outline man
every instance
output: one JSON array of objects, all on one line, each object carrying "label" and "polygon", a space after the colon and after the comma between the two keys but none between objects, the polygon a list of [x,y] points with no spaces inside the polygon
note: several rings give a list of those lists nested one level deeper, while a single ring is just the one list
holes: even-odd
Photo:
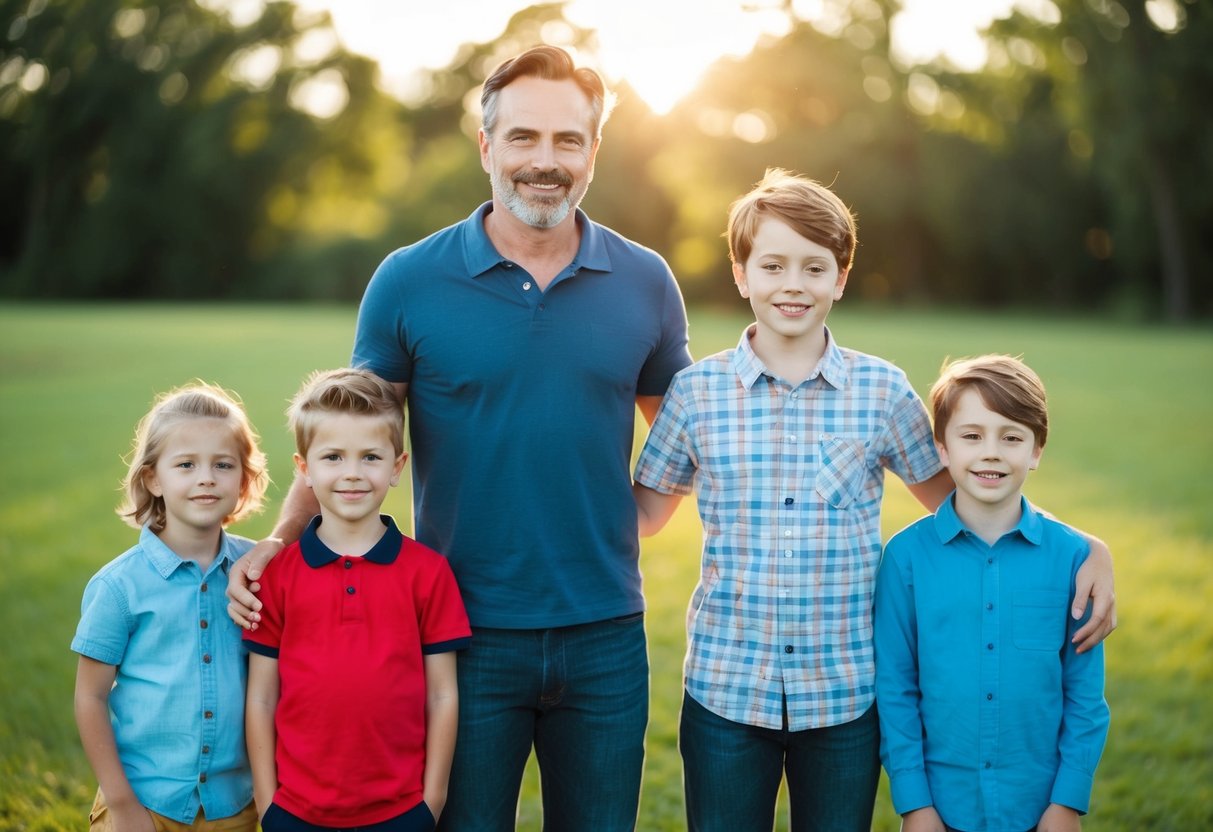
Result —
[{"label": "man", "polygon": [[[493,197],[466,220],[391,254],[376,271],[362,301],[352,360],[393,383],[408,408],[413,460],[416,539],[449,556],[473,626],[473,647],[459,655],[460,725],[449,794],[440,829],[512,830],[523,769],[533,746],[541,769],[545,829],[605,832],[635,828],[648,704],[648,670],[630,465],[635,407],[651,421],[673,374],[689,363],[685,310],[673,275],[661,257],[590,221],[578,206],[591,180],[608,103],[601,79],[591,69],[577,69],[565,51],[541,45],[503,63],[484,84],[479,148]],[[232,571],[232,617],[255,626],[257,604],[245,587],[284,540],[296,538],[317,507],[311,492],[296,479],[273,536]]]}]

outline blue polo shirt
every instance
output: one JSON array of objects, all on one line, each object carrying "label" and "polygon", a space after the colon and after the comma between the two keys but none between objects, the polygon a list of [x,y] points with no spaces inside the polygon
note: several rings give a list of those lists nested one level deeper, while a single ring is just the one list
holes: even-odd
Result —
[{"label": "blue polo shirt", "polygon": [[201,806],[210,821],[238,814],[252,799],[251,777],[244,740],[244,711],[247,658],[241,643],[241,629],[227,616],[225,591],[229,566],[253,546],[253,541],[223,533],[218,555],[204,574],[195,561],[182,559],[145,526],[136,545],[104,567],[88,583],[84,592],[81,618],[70,649],[95,660],[118,668],[108,703],[119,757],[135,795],[144,807],[184,824],[193,823]]},{"label": "blue polo shirt", "polygon": [[690,363],[685,309],[674,277],[661,257],[576,213],[582,240],[575,259],[542,292],[526,270],[500,256],[484,231],[484,219],[493,206],[486,202],[467,219],[388,256],[374,274],[361,304],[352,361],[393,382],[407,382],[416,539],[450,558],[473,627],[540,628],[587,623],[643,610],[636,519],[629,476],[637,395],[663,395],[674,373]]},{"label": "blue polo shirt", "polygon": [[878,574],[875,617],[877,692],[882,760],[889,775],[892,801],[899,815],[932,804],[949,827],[976,832],[1033,829],[1051,801],[1086,813],[1096,767],[1108,733],[1109,715],[1103,693],[1104,667],[1102,645],[1079,655],[1070,639],[1081,624],[1070,617],[1075,575],[1089,553],[1086,541],[1071,529],[1042,515],[1023,499],[1020,523],[991,546],[963,526],[949,497],[934,515],[917,521],[890,539]]}]

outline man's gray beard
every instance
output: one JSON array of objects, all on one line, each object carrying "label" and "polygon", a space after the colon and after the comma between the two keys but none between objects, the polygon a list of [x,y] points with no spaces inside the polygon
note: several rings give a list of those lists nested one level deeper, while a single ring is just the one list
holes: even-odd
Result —
[{"label": "man's gray beard", "polygon": [[559,203],[554,205],[548,204],[535,205],[528,202],[518,191],[511,180],[504,179],[495,174],[492,177],[495,193],[505,207],[518,219],[530,227],[544,229],[552,228],[560,224],[568,215],[573,207],[568,195],[561,199]]}]

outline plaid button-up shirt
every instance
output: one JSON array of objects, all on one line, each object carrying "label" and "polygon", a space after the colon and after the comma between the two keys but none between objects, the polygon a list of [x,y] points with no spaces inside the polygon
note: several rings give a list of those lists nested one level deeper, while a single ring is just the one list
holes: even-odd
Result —
[{"label": "plaid button-up shirt", "polygon": [[777,729],[785,724],[794,731],[846,723],[863,714],[874,702],[873,591],[881,550],[879,514],[886,468],[911,484],[929,479],[941,469],[925,407],[901,370],[881,359],[837,346],[827,330],[827,349],[813,374],[797,387],[769,374],[750,346],[748,329],[736,349],[713,355],[678,373],[671,385],[638,462],[634,479],[658,492],[685,495],[696,490],[704,532],[701,572],[688,609],[685,677],[688,693],[715,714],[739,723]]}]

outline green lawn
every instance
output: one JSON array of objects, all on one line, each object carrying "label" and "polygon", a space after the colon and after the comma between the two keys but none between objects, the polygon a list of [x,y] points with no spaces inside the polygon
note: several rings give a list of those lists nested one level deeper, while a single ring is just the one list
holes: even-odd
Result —
[{"label": "green lawn", "polygon": [[[1213,710],[1208,703],[1213,674],[1213,428],[1213,332],[1140,328],[1095,321],[893,311],[879,313],[838,306],[831,323],[842,343],[891,358],[924,393],[944,358],[990,351],[1022,353],[1048,385],[1054,425],[1041,468],[1028,483],[1031,497],[1061,517],[1106,539],[1116,555],[1121,626],[1109,642],[1107,691],[1114,721],[1087,830],[1192,830],[1213,828]],[[275,504],[290,479],[290,441],[283,426],[285,403],[307,371],[346,363],[356,314],[353,307],[97,305],[91,306],[7,306],[0,307],[0,622],[6,635],[0,679],[0,830],[81,830],[96,785],[78,745],[70,707],[75,658],[68,648],[84,583],[98,567],[131,545],[136,536],[112,512],[134,424],[156,393],[199,376],[240,392],[270,456]],[[666,531],[645,543],[643,554],[653,675],[652,717],[639,830],[683,829],[676,733],[685,606],[697,571],[699,527],[689,500]],[[746,317],[740,305],[734,314],[692,313],[692,346],[697,356],[734,345]],[[894,481],[885,504],[885,532],[891,533],[920,513],[903,488]],[[520,808],[520,829],[540,829],[534,769]],[[236,531],[255,537],[269,530],[274,506]],[[882,789],[875,830],[898,827]],[[407,515],[403,494],[390,505],[397,517]]]}]

